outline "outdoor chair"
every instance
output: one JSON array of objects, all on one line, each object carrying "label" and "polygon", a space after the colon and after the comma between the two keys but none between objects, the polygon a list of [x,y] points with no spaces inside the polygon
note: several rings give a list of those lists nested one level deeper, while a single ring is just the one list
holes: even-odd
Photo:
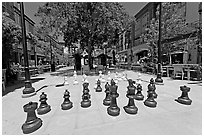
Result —
[{"label": "outdoor chair", "polygon": [[173,77],[176,78],[180,77],[183,81],[184,78],[184,71],[183,67],[178,65],[179,66],[175,65],[174,68]]}]

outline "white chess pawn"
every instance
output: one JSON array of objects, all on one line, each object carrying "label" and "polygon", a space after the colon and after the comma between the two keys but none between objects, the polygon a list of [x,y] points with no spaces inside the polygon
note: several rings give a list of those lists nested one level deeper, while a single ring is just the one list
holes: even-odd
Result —
[{"label": "white chess pawn", "polygon": [[108,73],[108,81],[111,81],[110,72],[109,70]]},{"label": "white chess pawn", "polygon": [[118,72],[118,79],[117,77],[118,81],[119,81],[123,80],[121,78],[121,76]]},{"label": "white chess pawn", "polygon": [[86,74],[83,74],[83,77],[82,82],[85,83],[85,82],[88,83],[87,77]]},{"label": "white chess pawn", "polygon": [[117,85],[118,81],[118,73],[116,71],[114,80]]},{"label": "white chess pawn", "polygon": [[126,75],[124,71],[123,74],[122,78],[125,82],[126,80]]},{"label": "white chess pawn", "polygon": [[102,73],[101,82],[104,83],[105,83],[105,79],[103,74]]},{"label": "white chess pawn", "polygon": [[89,83],[87,79],[87,76],[85,74],[85,81],[83,82],[88,83]]},{"label": "white chess pawn", "polygon": [[78,83],[77,78],[77,74],[74,74],[74,83],[72,84],[77,85]]},{"label": "white chess pawn", "polygon": [[69,84],[68,81],[68,76],[65,76],[64,79],[64,85],[68,85]]},{"label": "white chess pawn", "polygon": [[101,82],[102,78],[102,71],[99,71],[99,79]]},{"label": "white chess pawn", "polygon": [[141,78],[141,73],[138,73],[138,79],[137,83],[140,84],[142,83]]},{"label": "white chess pawn", "polygon": [[95,84],[94,89],[98,88],[97,87],[97,83],[98,79],[97,78]]},{"label": "white chess pawn", "polygon": [[85,80],[85,74],[83,74],[82,77],[82,82],[86,81]]},{"label": "white chess pawn", "polygon": [[118,83],[118,79],[115,79],[114,81],[117,86]]}]

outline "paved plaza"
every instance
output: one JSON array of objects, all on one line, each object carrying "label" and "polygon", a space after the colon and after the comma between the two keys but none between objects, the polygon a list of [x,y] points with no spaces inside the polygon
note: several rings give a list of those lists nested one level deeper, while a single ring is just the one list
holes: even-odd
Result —
[{"label": "paved plaza", "polygon": [[[36,95],[29,98],[21,98],[23,87],[18,89],[2,97],[2,135],[22,135],[23,133],[21,127],[26,119],[27,115],[23,110],[23,105],[24,105],[31,101],[40,103],[39,98],[42,92],[46,93],[48,98],[47,102],[51,107],[51,111],[46,114],[36,116],[42,119],[43,123],[42,127],[30,134],[37,135],[87,135],[91,134],[96,135],[168,135],[202,135],[202,85],[196,84],[192,84],[192,81],[183,80],[174,80],[167,77],[163,77],[164,85],[156,85],[156,92],[158,95],[157,100],[157,108],[152,108],[146,107],[142,101],[135,101],[135,104],[138,108],[138,113],[134,115],[127,114],[122,107],[127,105],[128,101],[126,94],[128,83],[127,81],[120,81],[118,84],[118,89],[119,97],[117,98],[117,102],[120,109],[120,115],[115,117],[108,115],[107,110],[107,106],[103,106],[103,100],[105,97],[104,87],[105,83],[102,83],[103,92],[95,92],[94,86],[98,76],[88,76],[87,79],[90,82],[89,87],[91,98],[91,107],[87,108],[83,108],[79,105],[82,99],[82,77],[80,74],[77,78],[79,85],[73,85],[74,77],[69,77],[68,79],[69,85],[59,87],[55,87],[55,85],[64,83],[64,76],[53,76],[48,73],[37,76],[37,78],[46,78],[38,82],[33,83],[32,86],[37,90],[46,85],[47,86],[38,91]],[[192,101],[192,104],[188,106],[177,103],[174,99],[178,98],[181,94],[180,87],[184,85],[190,87],[189,97]],[[61,105],[64,99],[63,95],[66,88],[70,93],[70,99],[73,103],[73,107],[69,110],[62,110]],[[147,74],[142,74],[142,86],[143,88],[142,93],[147,99],[147,87],[149,83],[144,81],[148,81],[152,78],[156,78],[156,76]],[[138,72],[124,70],[128,77],[134,80],[138,79]],[[114,78],[115,74],[111,72],[111,78]],[[105,74],[105,80],[109,77]]]}]

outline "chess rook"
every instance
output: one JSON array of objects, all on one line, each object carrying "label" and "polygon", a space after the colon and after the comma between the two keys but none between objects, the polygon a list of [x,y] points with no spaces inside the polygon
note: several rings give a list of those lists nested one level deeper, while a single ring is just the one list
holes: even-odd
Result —
[{"label": "chess rook", "polygon": [[27,112],[27,118],[25,122],[22,126],[22,129],[24,134],[28,134],[33,132],[39,129],[42,125],[42,120],[36,116],[35,110],[37,109],[38,103],[36,102],[29,102],[29,103],[23,106],[24,112]]},{"label": "chess rook", "polygon": [[68,90],[65,90],[64,97],[64,101],[61,105],[62,110],[68,110],[72,108],[73,107],[73,103],[69,100],[70,96],[70,94]]},{"label": "chess rook", "polygon": [[40,100],[39,100],[41,103],[38,109],[37,108],[37,113],[40,115],[46,114],[47,113],[51,110],[51,106],[47,104],[46,99],[47,101],[47,96],[43,91],[42,94],[40,96]]},{"label": "chess rook", "polygon": [[174,100],[177,101],[179,103],[186,105],[191,105],[192,101],[188,96],[188,92],[190,91],[190,87],[188,87],[184,85],[185,86],[180,86],[180,91],[181,89],[182,93],[180,97],[177,97],[179,98]]},{"label": "chess rook", "polygon": [[128,105],[123,107],[126,113],[131,114],[137,114],[138,109],[135,105],[134,100],[136,97],[135,93],[136,87],[132,84],[135,82],[131,80],[133,79],[128,79],[129,85],[127,88],[128,90],[126,95],[127,99],[128,97],[129,99]]}]

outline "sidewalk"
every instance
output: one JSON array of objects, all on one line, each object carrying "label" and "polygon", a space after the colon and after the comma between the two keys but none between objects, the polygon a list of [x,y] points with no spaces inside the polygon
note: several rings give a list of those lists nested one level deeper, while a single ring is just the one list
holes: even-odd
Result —
[{"label": "sidewalk", "polygon": [[[107,113],[107,107],[102,104],[103,99],[105,98],[104,88],[105,82],[101,86],[104,92],[95,92],[94,88],[96,80],[99,76],[88,76],[90,94],[91,96],[91,107],[87,108],[82,108],[80,105],[82,93],[82,75],[78,76],[77,79],[80,85],[73,85],[73,77],[68,78],[69,85],[59,87],[55,87],[55,85],[64,83],[64,76],[51,76],[49,72],[36,77],[45,79],[32,84],[35,90],[39,90],[36,95],[29,98],[21,98],[23,87],[18,89],[13,92],[8,94],[2,98],[2,134],[7,135],[22,135],[23,133],[21,129],[22,124],[25,122],[27,116],[23,109],[23,105],[27,104],[29,101],[38,102],[38,106],[40,104],[39,97],[43,91],[46,93],[48,98],[47,102],[51,107],[51,111],[44,115],[36,115],[43,120],[43,124],[41,128],[31,134],[38,135],[54,135],[52,134],[61,135],[89,134],[102,135],[110,135],[114,134],[117,135],[121,134],[134,135],[168,135],[183,134],[198,135],[202,134],[202,86],[195,84],[188,84],[190,81],[173,80],[163,76],[164,85],[156,85],[156,92],[158,95],[156,108],[145,107],[143,101],[135,101],[135,104],[138,108],[138,114],[132,115],[126,114],[122,106],[126,106],[128,102],[128,98],[125,97],[128,85],[127,81],[121,81],[118,85],[118,89],[119,97],[117,98],[117,102],[120,109],[120,115],[116,117],[109,116]],[[188,98],[192,99],[192,103],[189,107],[173,101],[181,95],[180,86],[182,86],[185,85],[191,88]],[[65,89],[68,89],[70,93],[70,99],[73,103],[73,108],[66,111],[61,110],[61,103],[64,101],[63,96]],[[138,73],[131,71],[124,71],[127,73],[128,77],[134,80],[138,78]],[[147,87],[149,83],[145,82],[141,82],[143,88],[142,92],[146,100],[147,92]],[[146,74],[142,74],[142,80],[149,81],[151,77],[156,78],[156,76]],[[115,74],[111,72],[111,77],[114,78]],[[46,88],[39,89],[47,84]],[[109,78],[106,74],[105,79]]]}]

